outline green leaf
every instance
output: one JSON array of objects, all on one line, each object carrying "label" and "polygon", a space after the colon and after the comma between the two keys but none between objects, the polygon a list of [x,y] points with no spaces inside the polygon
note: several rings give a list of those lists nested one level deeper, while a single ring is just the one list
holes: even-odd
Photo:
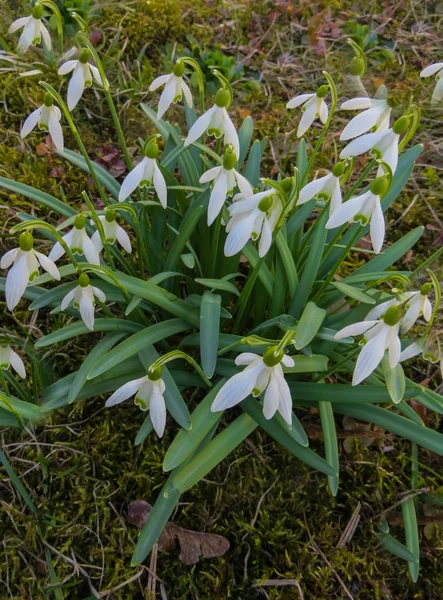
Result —
[{"label": "green leaf", "polygon": [[244,120],[238,132],[239,143],[240,147],[240,152],[236,166],[236,169],[239,170],[244,160],[251,142],[253,131],[253,119],[248,115]]},{"label": "green leaf", "polygon": [[145,348],[166,338],[189,329],[190,327],[188,323],[180,319],[171,319],[143,329],[132,335],[119,344],[99,359],[91,368],[87,376],[88,380],[93,379],[111,369],[127,358],[139,352]]},{"label": "green leaf", "polygon": [[[293,399],[299,401],[302,405],[320,401],[348,404],[349,403],[358,409],[368,404],[381,403],[390,403],[391,399],[388,391],[385,385],[368,385],[352,386],[349,384],[324,384],[308,382],[298,382],[288,381]],[[405,391],[405,398],[414,398],[417,391],[415,386],[409,384]]]},{"label": "green leaf", "polygon": [[[94,172],[100,182],[112,195],[117,201],[121,186],[111,174],[102,167],[96,163],[92,162]],[[90,174],[90,169],[82,155],[76,152],[66,149],[62,152],[56,152],[61,156],[84,171]]]},{"label": "green leaf", "polygon": [[296,165],[299,171],[300,175],[301,181],[304,181],[307,169],[308,164],[307,147],[306,142],[304,138],[299,141],[299,145],[297,151],[296,161]]},{"label": "green leaf", "polygon": [[182,493],[197,483],[230,454],[257,427],[257,423],[250,417],[246,414],[243,414],[237,418],[212,440],[199,452],[190,460],[188,464],[176,474],[173,473],[169,481],[169,486],[165,493],[169,496],[174,496]]},{"label": "green leaf", "polygon": [[71,324],[41,338],[34,344],[35,349],[45,347],[85,334],[92,334],[96,332],[109,331],[118,331],[130,333],[136,332],[143,328],[143,325],[123,319],[105,318],[100,318],[95,320],[94,327],[94,331],[90,331],[82,322]]},{"label": "green leaf", "polygon": [[299,282],[297,271],[292,255],[282,231],[281,229],[276,237],[276,243],[282,262],[286,275],[286,281],[288,285],[289,296],[292,298],[294,296],[296,288]]},{"label": "green leaf", "polygon": [[212,289],[220,290],[232,293],[238,296],[241,294],[235,285],[224,279],[200,278],[195,278],[195,282]]},{"label": "green leaf", "polygon": [[176,269],[179,264],[180,258],[184,249],[196,227],[203,213],[204,209],[203,204],[197,204],[182,221],[179,233],[169,250],[167,258],[164,267],[163,271],[172,271]]},{"label": "green leaf", "polygon": [[393,370],[390,366],[388,357],[384,357],[381,364],[384,372],[385,382],[391,398],[394,403],[397,404],[402,401],[406,387],[406,382],[403,368],[399,362]]},{"label": "green leaf", "polygon": [[383,533],[379,535],[380,545],[394,555],[404,560],[415,564],[417,561],[416,557],[408,550],[408,548],[391,535],[388,533]]},{"label": "green leaf", "polygon": [[314,354],[310,356],[302,355],[296,355],[292,357],[295,363],[293,367],[284,367],[284,372],[289,374],[292,373],[300,373],[319,372],[326,371],[328,367],[328,357],[323,355]]},{"label": "green leaf", "polygon": [[[258,277],[261,282],[265,288],[271,300],[273,296],[273,290],[274,284],[273,277],[269,269],[266,264],[262,264],[259,273]],[[255,247],[249,242],[242,251],[245,256],[254,270],[260,259],[257,251]]]},{"label": "green leaf", "polygon": [[10,395],[6,395],[0,392],[0,406],[5,410],[15,415],[19,415],[21,418],[26,419],[34,423],[37,423],[42,420],[42,413],[40,407]]},{"label": "green leaf", "polygon": [[80,368],[76,373],[68,393],[68,403],[71,403],[75,401],[80,391],[87,382],[87,375],[92,366],[108,352],[125,334],[120,332],[114,332],[104,338],[95,346],[84,360]]},{"label": "green leaf", "polygon": [[367,304],[376,304],[376,299],[370,296],[359,289],[350,285],[340,282],[335,281],[330,283],[344,294],[349,297],[362,303]]},{"label": "green leaf", "polygon": [[309,344],[313,340],[320,328],[326,315],[326,311],[318,307],[312,302],[308,302],[304,309],[296,329],[295,336],[295,348],[299,350]]},{"label": "green leaf", "polygon": [[246,166],[243,172],[243,174],[253,187],[257,187],[259,182],[260,170],[260,164],[263,152],[262,145],[259,140],[255,140],[250,150]]},{"label": "green leaf", "polygon": [[211,411],[211,406],[218,392],[227,379],[223,378],[212,388],[201,402],[197,406],[191,415],[191,430],[180,430],[168,449],[164,458],[163,465],[163,471],[169,471],[174,469],[182,464],[192,456],[205,437],[220,418],[220,413],[215,413]]},{"label": "green leaf", "polygon": [[153,425],[149,415],[147,415],[136,436],[134,443],[135,446],[140,445],[150,434],[153,430]]},{"label": "green leaf", "polygon": [[125,311],[125,316],[127,316],[132,313],[143,300],[143,298],[139,296],[135,295],[134,295],[128,304]]},{"label": "green leaf", "polygon": [[411,578],[414,583],[418,580],[419,572],[420,549],[419,542],[419,534],[414,500],[412,497],[405,500],[401,505],[406,539],[406,547],[416,560],[408,562],[408,567]]},{"label": "green leaf", "polygon": [[10,180],[0,176],[0,187],[8,190],[14,193],[20,194],[34,201],[47,207],[62,216],[69,217],[77,212],[75,209],[54,197],[37,189],[22,183]]},{"label": "green leaf", "polygon": [[337,437],[332,406],[330,402],[318,402],[321,423],[324,439],[326,459],[328,463],[332,468],[336,474],[328,477],[328,483],[331,493],[335,497],[337,493],[339,484],[339,458]]},{"label": "green leaf", "polygon": [[186,254],[182,254],[181,253],[180,258],[185,266],[190,269],[194,269],[195,265],[195,258],[193,254],[192,253],[188,253]]},{"label": "green leaf", "polygon": [[221,296],[207,291],[203,295],[200,311],[200,346],[201,362],[204,373],[210,379],[214,373],[217,359],[220,325],[220,318]]},{"label": "green leaf", "polygon": [[38,510],[34,502],[27,491],[20,479],[15,472],[13,468],[10,464],[4,452],[0,449],[0,461],[5,469],[5,470],[11,481],[17,490],[32,513],[36,514]]}]

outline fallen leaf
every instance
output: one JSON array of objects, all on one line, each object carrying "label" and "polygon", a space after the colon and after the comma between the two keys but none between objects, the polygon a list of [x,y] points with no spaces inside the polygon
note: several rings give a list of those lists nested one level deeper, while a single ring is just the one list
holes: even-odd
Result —
[{"label": "fallen leaf", "polygon": [[[179,558],[184,564],[189,565],[195,564],[199,561],[201,556],[205,558],[212,558],[224,555],[230,547],[228,540],[223,536],[217,534],[198,532],[182,528],[172,522],[168,522],[162,532],[158,540],[158,550],[168,552],[174,550],[178,541],[180,548],[180,553]],[[130,503],[128,507],[128,522],[137,526],[140,530],[147,520],[152,509],[150,504],[142,500],[137,500]]]}]

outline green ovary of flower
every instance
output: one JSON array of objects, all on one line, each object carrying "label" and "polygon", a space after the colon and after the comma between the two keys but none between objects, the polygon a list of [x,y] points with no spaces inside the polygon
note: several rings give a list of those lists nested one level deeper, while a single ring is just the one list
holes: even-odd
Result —
[{"label": "green ovary of flower", "polygon": [[386,311],[382,318],[385,324],[391,326],[395,326],[400,320],[404,315],[404,310],[397,306],[392,306]]},{"label": "green ovary of flower", "polygon": [[258,205],[259,210],[265,213],[271,208],[273,201],[272,194],[261,199]]},{"label": "green ovary of flower", "polygon": [[117,216],[116,212],[112,209],[107,209],[105,212],[105,220],[109,223],[115,222],[117,217]]},{"label": "green ovary of flower", "polygon": [[159,151],[158,144],[154,141],[153,141],[149,143],[145,149],[144,153],[146,157],[153,159],[157,158]]},{"label": "green ovary of flower", "polygon": [[237,161],[237,157],[232,147],[233,146],[229,146],[225,149],[223,159],[223,168],[227,170],[232,170],[235,166]]},{"label": "green ovary of flower", "polygon": [[83,215],[77,215],[74,222],[74,227],[79,230],[84,228],[86,223],[86,217]]},{"label": "green ovary of flower", "polygon": [[422,285],[420,289],[420,294],[423,296],[427,296],[431,291],[433,287],[432,283],[426,283]]},{"label": "green ovary of flower", "polygon": [[31,13],[33,18],[36,19],[41,19],[43,15],[44,9],[44,7],[40,5],[36,6],[34,6]]},{"label": "green ovary of flower", "polygon": [[160,367],[157,367],[153,370],[149,369],[147,375],[150,381],[157,381],[161,378],[163,369],[162,366],[158,366]]},{"label": "green ovary of flower", "polygon": [[350,63],[349,72],[351,75],[355,76],[359,76],[363,75],[364,70],[365,66],[363,59],[354,56]]},{"label": "green ovary of flower", "polygon": [[82,48],[82,49],[80,52],[79,57],[78,59],[80,63],[85,64],[88,62],[91,55],[91,53],[89,49],[87,48]]},{"label": "green ovary of flower", "polygon": [[408,129],[410,122],[410,118],[406,116],[404,116],[400,118],[394,123],[393,128],[394,133],[399,135],[403,133]]},{"label": "green ovary of flower", "polygon": [[324,98],[328,92],[329,88],[329,86],[327,85],[323,85],[319,87],[316,94],[318,98]]},{"label": "green ovary of flower", "polygon": [[79,277],[78,282],[80,287],[84,288],[88,287],[90,283],[90,279],[88,275],[86,273],[82,273]]},{"label": "green ovary of flower", "polygon": [[385,194],[388,188],[388,182],[386,178],[384,177],[377,177],[372,183],[370,187],[370,190],[374,195],[381,196]]},{"label": "green ovary of flower", "polygon": [[274,367],[280,363],[284,355],[284,351],[282,350],[276,352],[278,346],[271,346],[264,351],[263,357],[263,361],[267,367]]},{"label": "green ovary of flower", "polygon": [[222,88],[217,91],[215,99],[215,103],[218,107],[222,108],[226,108],[228,105],[230,101],[230,92],[226,89]]},{"label": "green ovary of flower", "polygon": [[28,251],[32,250],[34,241],[32,234],[29,232],[23,232],[19,237],[19,246],[22,251]]},{"label": "green ovary of flower", "polygon": [[185,64],[181,62],[176,62],[173,69],[173,73],[176,77],[180,77],[184,74],[185,68]]}]

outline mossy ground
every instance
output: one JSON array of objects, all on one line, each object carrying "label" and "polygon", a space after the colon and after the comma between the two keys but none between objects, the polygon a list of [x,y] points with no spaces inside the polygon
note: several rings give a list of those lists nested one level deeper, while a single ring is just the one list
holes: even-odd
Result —
[{"label": "mossy ground", "polygon": [[[374,517],[397,504],[407,490],[410,473],[410,446],[382,434],[381,445],[364,448],[360,440],[349,455],[341,447],[341,485],[337,498],[330,497],[324,477],[309,470],[262,433],[255,433],[199,486],[186,493],[174,519],[184,527],[226,535],[232,547],[224,558],[202,561],[194,567],[183,567],[176,554],[159,554],[156,564],[157,598],[163,581],[168,599],[250,599],[264,597],[287,600],[303,597],[296,585],[256,587],[267,580],[297,580],[307,600],[335,598],[440,600],[443,576],[439,563],[443,538],[438,526],[431,540],[420,530],[422,548],[420,580],[412,584],[405,564],[377,548]],[[141,100],[154,106],[158,96],[146,93],[151,78],[163,71],[171,45],[177,41],[178,49],[192,46],[191,34],[204,46],[218,45],[226,56],[232,56],[263,83],[257,92],[240,78],[234,85],[239,108],[234,112],[237,122],[249,112],[254,118],[257,136],[269,135],[270,145],[262,170],[272,172],[276,161],[287,155],[291,165],[296,147],[285,134],[296,121],[291,118],[286,127],[286,99],[319,84],[323,68],[340,78],[351,55],[342,43],[346,36],[376,31],[369,57],[369,91],[384,83],[403,103],[417,83],[417,72],[440,52],[438,3],[342,2],[202,2],[139,0],[125,3],[96,3],[93,23],[101,30],[103,47],[109,50],[108,66],[120,114],[131,148],[152,130],[137,107]],[[126,523],[127,503],[138,498],[153,502],[165,479],[161,469],[163,455],[176,430],[171,424],[162,442],[151,436],[140,448],[132,445],[143,417],[130,403],[113,411],[103,410],[103,398],[58,411],[45,425],[28,432],[4,431],[1,446],[39,509],[58,581],[63,583],[63,597],[75,600],[91,597],[91,585],[102,592],[130,582],[104,597],[119,599],[147,598],[148,569],[129,565],[138,530]],[[81,189],[93,190],[87,176],[53,154],[35,152],[45,135],[36,132],[23,143],[18,134],[21,121],[43,97],[37,82],[41,77],[65,92],[53,66],[46,67],[38,50],[1,73],[0,174],[24,182],[78,205]],[[3,555],[0,566],[0,598],[39,599],[54,594],[44,547],[37,532],[37,522],[2,471],[1,500]],[[406,261],[412,268],[431,253],[443,215],[438,141],[441,137],[441,113],[425,106],[423,123],[416,138],[426,146],[413,177],[388,217],[390,242],[417,224],[427,224],[427,233]],[[99,91],[88,90],[76,115],[82,136],[94,159],[102,145],[117,142]],[[442,483],[442,459],[420,450],[422,485],[436,490]],[[83,351],[82,341],[59,348],[51,357],[59,376],[74,369]],[[6,225],[17,211],[42,211],[19,196],[0,191]],[[353,538],[343,549],[335,547],[359,502],[362,516]],[[321,441],[316,441],[317,414],[300,410],[299,415],[313,438],[312,447],[323,453]],[[318,165],[327,166],[337,155],[336,139],[324,147]],[[3,1],[4,27],[18,14],[19,7]],[[436,373],[419,362],[412,372],[419,381]],[[399,507],[388,513],[393,533],[403,540],[397,519]],[[23,78],[35,58],[43,74]],[[3,325],[14,329],[15,321],[5,313]],[[49,328],[49,318],[39,314],[39,326]],[[31,313],[18,314],[23,323],[30,323]],[[432,427],[441,427],[436,417],[429,415]],[[67,147],[75,148],[73,139],[66,135]],[[171,113],[180,121],[181,108]],[[6,44],[15,43],[5,34]]]}]

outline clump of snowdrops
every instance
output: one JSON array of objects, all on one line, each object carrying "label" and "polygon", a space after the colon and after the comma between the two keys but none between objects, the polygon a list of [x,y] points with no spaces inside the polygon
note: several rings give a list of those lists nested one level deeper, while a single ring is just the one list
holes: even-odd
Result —
[{"label": "clump of snowdrops", "polygon": [[[69,60],[60,59],[59,74],[67,79],[66,100],[43,80],[44,104],[28,116],[20,132],[23,138],[36,128],[49,132],[58,154],[91,174],[96,199],[83,192],[81,213],[67,202],[16,181],[0,178],[2,188],[21,194],[65,219],[60,225],[22,213],[10,232],[17,235],[16,245],[2,256],[0,268],[9,270],[0,283],[10,312],[25,298],[31,310],[48,309],[68,315],[63,326],[36,339],[33,348],[4,330],[0,348],[0,425],[20,427],[41,420],[57,408],[101,394],[110,410],[125,412],[118,404],[132,399],[140,409],[140,429],[134,444],[141,444],[150,434],[162,437],[167,423],[178,431],[164,458],[163,470],[170,473],[138,541],[133,558],[134,565],[146,558],[182,495],[229,455],[258,426],[295,456],[327,477],[333,496],[339,488],[339,457],[334,418],[335,413],[371,422],[411,441],[413,454],[419,445],[443,456],[443,435],[426,427],[407,401],[411,398],[443,415],[443,397],[406,378],[402,363],[419,354],[435,363],[442,358],[432,327],[441,300],[440,286],[430,266],[441,253],[441,248],[413,272],[392,268],[419,239],[424,229],[419,226],[388,246],[385,215],[401,192],[420,153],[420,146],[409,147],[421,115],[413,97],[407,107],[396,106],[383,86],[372,98],[363,94],[338,104],[336,84],[326,71],[320,87],[289,100],[286,108],[297,121],[297,163],[271,180],[259,168],[266,140],[253,140],[253,120],[248,116],[238,129],[229,116],[235,99],[228,81],[215,70],[220,86],[211,102],[206,101],[202,71],[192,58],[182,57],[150,86],[153,101],[159,96],[157,112],[142,103],[141,112],[152,124],[153,134],[141,142],[132,160],[100,57],[88,38],[87,25],[74,13],[80,27]],[[89,86],[95,85],[108,105],[128,173],[120,182],[92,161],[76,126],[76,113]],[[41,352],[75,337],[93,334],[96,344],[74,372],[46,385]],[[57,8],[50,0],[36,1],[29,16],[12,23],[10,32],[22,29],[18,52],[40,43],[51,51],[51,38],[43,23],[47,10],[55,13],[60,38],[63,28]],[[413,580],[418,576],[419,552],[414,500],[403,501],[406,544],[390,536],[386,522],[380,522],[380,542],[407,561]],[[352,111],[352,117],[340,135],[341,151],[325,173],[319,173],[315,161],[338,110]],[[313,451],[295,411],[317,407],[324,438],[324,457]],[[343,263],[363,235],[372,241],[365,264],[343,279],[339,275]],[[350,41],[355,55],[350,64],[350,75],[364,91],[365,55],[358,45]],[[167,120],[172,103],[183,104],[187,123],[184,132]],[[438,73],[433,102],[442,101],[441,62],[423,69],[422,77]],[[188,390],[201,387],[200,401],[191,414],[186,401]],[[74,151],[64,147],[64,129],[70,129],[78,146]],[[198,90],[191,91],[186,82],[193,71],[198,75]],[[366,168],[357,170],[354,158],[365,154]]]}]

